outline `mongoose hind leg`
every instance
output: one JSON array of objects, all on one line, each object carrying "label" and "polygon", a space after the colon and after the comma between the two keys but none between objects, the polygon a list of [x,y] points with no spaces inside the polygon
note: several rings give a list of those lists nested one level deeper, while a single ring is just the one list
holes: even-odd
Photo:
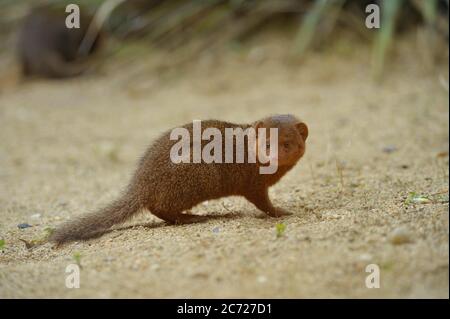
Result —
[{"label": "mongoose hind leg", "polygon": [[198,223],[206,221],[209,218],[206,216],[202,216],[190,214],[179,214],[176,219],[174,224],[185,224]]},{"label": "mongoose hind leg", "polygon": [[207,216],[203,216],[195,215],[191,214],[189,210],[187,213],[179,212],[171,212],[161,211],[153,209],[154,210],[150,210],[152,214],[153,214],[159,218],[171,224],[187,224],[201,222],[205,221],[209,218]]}]

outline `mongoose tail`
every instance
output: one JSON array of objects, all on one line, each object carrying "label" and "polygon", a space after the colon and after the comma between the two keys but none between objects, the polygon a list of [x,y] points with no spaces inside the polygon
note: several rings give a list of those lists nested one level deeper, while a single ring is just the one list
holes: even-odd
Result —
[{"label": "mongoose tail", "polygon": [[87,214],[79,218],[64,224],[53,232],[49,239],[49,241],[57,243],[58,245],[73,241],[90,239],[98,236],[113,226],[124,222],[139,212],[142,208],[138,201],[129,196],[124,196],[96,212],[94,213]]}]

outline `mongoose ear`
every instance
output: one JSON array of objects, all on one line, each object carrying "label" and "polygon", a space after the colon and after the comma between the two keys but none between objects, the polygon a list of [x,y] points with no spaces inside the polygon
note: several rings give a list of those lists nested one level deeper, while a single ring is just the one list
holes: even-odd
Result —
[{"label": "mongoose ear", "polygon": [[303,138],[303,139],[305,142],[308,136],[308,128],[306,124],[302,122],[300,122],[295,125],[300,134]]}]

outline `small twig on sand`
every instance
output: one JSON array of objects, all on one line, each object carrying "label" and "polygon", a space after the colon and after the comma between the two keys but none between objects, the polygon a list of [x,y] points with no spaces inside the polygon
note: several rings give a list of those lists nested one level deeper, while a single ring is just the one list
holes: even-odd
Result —
[{"label": "small twig on sand", "polygon": [[342,165],[339,162],[336,157],[336,159],[335,160],[337,172],[340,179],[341,189],[341,194],[344,190],[344,184],[343,169]]}]

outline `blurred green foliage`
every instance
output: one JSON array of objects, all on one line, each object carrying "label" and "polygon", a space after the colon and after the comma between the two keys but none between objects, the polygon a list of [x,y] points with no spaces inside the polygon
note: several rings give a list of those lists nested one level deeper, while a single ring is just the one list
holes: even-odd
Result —
[{"label": "blurred green foliage", "polygon": [[[326,44],[335,29],[342,26],[361,34],[365,34],[373,40],[372,72],[377,79],[382,75],[386,58],[400,27],[403,29],[421,24],[433,31],[439,30],[443,32],[443,39],[448,40],[448,0],[328,0],[190,0],[186,1],[176,0],[128,0],[114,11],[108,22],[107,28],[119,38],[136,37],[152,45],[164,47],[174,50],[194,42],[200,42],[199,49],[194,54],[203,48],[218,46],[237,47],[241,42],[255,34],[266,30],[276,21],[290,27],[285,30],[295,30],[292,41],[291,51],[293,58],[300,58],[319,42]],[[26,4],[30,6],[40,2],[55,5],[65,5],[74,2],[94,12],[106,0],[51,0],[43,1],[21,0],[1,0],[0,9],[4,11],[3,19],[7,13],[2,9]],[[364,8],[371,3],[380,4],[381,24],[380,29],[367,29],[364,24],[367,14]],[[0,27],[2,17],[0,12]]]}]

